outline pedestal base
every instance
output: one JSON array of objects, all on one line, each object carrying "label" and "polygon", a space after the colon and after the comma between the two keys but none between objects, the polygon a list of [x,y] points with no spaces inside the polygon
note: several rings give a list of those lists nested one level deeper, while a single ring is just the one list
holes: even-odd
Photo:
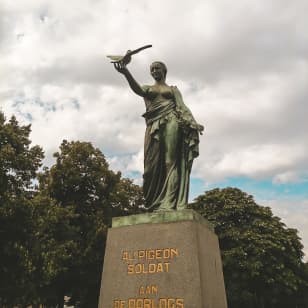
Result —
[{"label": "pedestal base", "polygon": [[113,228],[109,229],[108,233],[99,304],[99,308],[226,308],[227,306],[218,240],[209,223],[194,211],[190,210],[177,211],[136,215],[113,219]]}]

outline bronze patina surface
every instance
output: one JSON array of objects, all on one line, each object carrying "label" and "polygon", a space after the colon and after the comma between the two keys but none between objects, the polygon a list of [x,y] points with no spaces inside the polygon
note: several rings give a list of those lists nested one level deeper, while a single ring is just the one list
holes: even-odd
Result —
[{"label": "bronze patina surface", "polygon": [[112,228],[127,226],[132,225],[154,223],[158,223],[188,221],[196,221],[202,224],[205,224],[208,228],[214,232],[214,228],[211,223],[206,220],[199,214],[193,210],[189,209],[185,209],[183,210],[161,211],[157,211],[150,213],[140,214],[121,217],[116,217],[112,219]]},{"label": "bronze patina surface", "polygon": [[141,86],[134,78],[127,68],[127,62],[119,60],[113,64],[117,71],[125,76],[131,89],[139,96],[143,97],[147,111],[143,114],[146,124],[146,128],[144,146],[144,161],[143,188],[146,205],[148,209],[168,210],[175,209],[181,210],[187,208],[189,185],[189,179],[193,161],[199,154],[199,135],[203,130],[203,126],[198,124],[194,118],[191,112],[184,103],[181,93],[176,86],[171,86],[166,83],[167,68],[164,63],[157,61],[152,63],[150,67],[151,74],[154,79],[154,84]]}]

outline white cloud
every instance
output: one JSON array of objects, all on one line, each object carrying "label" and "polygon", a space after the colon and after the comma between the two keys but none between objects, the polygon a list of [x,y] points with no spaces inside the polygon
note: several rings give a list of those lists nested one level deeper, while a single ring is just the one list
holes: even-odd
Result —
[{"label": "white cloud", "polygon": [[[251,3],[240,1],[231,5],[225,0],[202,2],[169,1],[162,6],[157,2],[140,3],[136,1],[122,2],[90,1],[69,1],[25,1],[22,6],[6,0],[2,9],[6,17],[1,23],[3,36],[1,48],[3,55],[0,66],[6,74],[6,79],[0,86],[3,109],[8,113],[16,113],[28,120],[31,114],[33,126],[33,141],[42,144],[48,153],[54,151],[63,138],[83,139],[93,141],[111,156],[129,153],[132,158],[142,147],[144,124],[140,116],[143,112],[142,100],[130,93],[125,81],[107,61],[106,54],[121,52],[151,42],[153,47],[133,58],[131,68],[137,79],[149,84],[148,64],[155,59],[161,59],[167,62],[169,69],[169,83],[179,85],[186,101],[199,121],[206,126],[206,132],[201,141],[201,155],[193,170],[196,175],[209,180],[237,174],[257,177],[270,176],[276,181],[282,174],[291,170],[297,175],[298,170],[308,170],[307,162],[303,158],[308,151],[308,143],[305,133],[308,128],[305,119],[308,92],[306,84],[308,68],[307,54],[308,40],[306,33],[305,0],[286,5],[282,1]],[[16,104],[16,100],[24,103]]]},{"label": "white cloud", "polygon": [[252,2],[243,0],[232,2],[225,0],[193,1],[164,0],[150,1],[105,1],[87,0],[61,1],[27,0],[20,2],[4,0],[0,9],[0,69],[4,77],[0,85],[0,108],[9,116],[14,113],[22,123],[32,122],[32,142],[42,145],[47,154],[46,163],[51,165],[53,152],[57,151],[62,139],[91,141],[108,156],[111,166],[126,174],[142,172],[142,152],[145,124],[141,116],[144,111],[144,103],[130,91],[124,78],[117,73],[106,58],[106,54],[123,53],[128,49],[136,48],[145,44],[154,44],[152,48],[136,55],[129,67],[137,80],[144,84],[152,83],[149,73],[149,64],[156,59],[166,62],[168,69],[168,83],[178,85],[186,102],[199,122],[207,127],[200,143],[200,157],[194,162],[193,175],[209,183],[221,180],[227,177],[244,175],[251,178],[269,178],[276,184],[300,181],[308,175],[307,103],[308,95],[307,79],[308,71],[308,20],[306,16],[308,2],[304,0],[289,2],[282,0]]},{"label": "white cloud", "polygon": [[299,235],[302,240],[304,246],[305,260],[308,261],[308,219],[307,221],[308,213],[308,200],[300,200],[293,198],[294,199],[274,200],[261,200],[260,203],[265,206],[269,206],[273,211],[274,215],[280,217],[285,224],[290,228],[294,228],[299,230]]},{"label": "white cloud", "polygon": [[300,179],[298,174],[295,173],[297,172],[291,171],[288,171],[281,173],[274,176],[273,181],[274,184],[294,183],[300,182]]}]

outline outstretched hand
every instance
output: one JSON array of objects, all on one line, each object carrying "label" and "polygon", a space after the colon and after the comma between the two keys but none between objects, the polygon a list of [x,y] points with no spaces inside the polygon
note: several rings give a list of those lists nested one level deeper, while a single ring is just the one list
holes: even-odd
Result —
[{"label": "outstretched hand", "polygon": [[122,74],[126,74],[124,73],[127,72],[126,64],[123,63],[123,61],[118,61],[120,62],[114,62],[114,66],[117,71]]}]

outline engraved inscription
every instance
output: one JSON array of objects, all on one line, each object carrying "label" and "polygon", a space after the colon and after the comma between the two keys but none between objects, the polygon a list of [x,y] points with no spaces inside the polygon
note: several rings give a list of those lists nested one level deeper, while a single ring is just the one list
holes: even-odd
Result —
[{"label": "engraved inscription", "polygon": [[114,303],[113,308],[185,308],[184,303],[184,299],[180,298],[161,298],[157,299],[143,298],[131,298],[127,300],[114,300]]},{"label": "engraved inscription", "polygon": [[[121,252],[121,261],[125,262],[127,266],[127,275],[145,275],[159,273],[169,273],[172,265],[172,261],[179,257],[179,252],[178,248],[159,248],[155,249],[143,249],[131,251],[125,250]],[[137,297],[133,297],[126,299],[115,299],[113,302],[113,308],[184,308],[184,298],[162,297],[158,297],[158,286],[149,284],[140,286],[139,285]]]},{"label": "engraved inscription", "polygon": [[154,295],[158,294],[158,287],[155,285],[152,285],[148,286],[143,286],[139,287],[139,295],[145,295],[156,294]]},{"label": "engraved inscription", "polygon": [[147,264],[141,263],[133,264],[129,264],[127,268],[127,273],[130,274],[149,274],[158,273],[169,272],[169,268],[170,262],[165,262],[161,263],[151,263]]},{"label": "engraved inscription", "polygon": [[151,249],[132,251],[123,251],[122,254],[122,260],[128,262],[133,261],[144,260],[142,261],[149,260],[153,260],[172,259],[178,257],[179,253],[177,248],[165,248],[161,249]]},{"label": "engraved inscription", "polygon": [[147,249],[132,251],[122,251],[121,260],[127,263],[127,274],[131,275],[140,274],[169,273],[171,261],[179,256],[179,252],[177,248],[162,248],[160,249]]}]

